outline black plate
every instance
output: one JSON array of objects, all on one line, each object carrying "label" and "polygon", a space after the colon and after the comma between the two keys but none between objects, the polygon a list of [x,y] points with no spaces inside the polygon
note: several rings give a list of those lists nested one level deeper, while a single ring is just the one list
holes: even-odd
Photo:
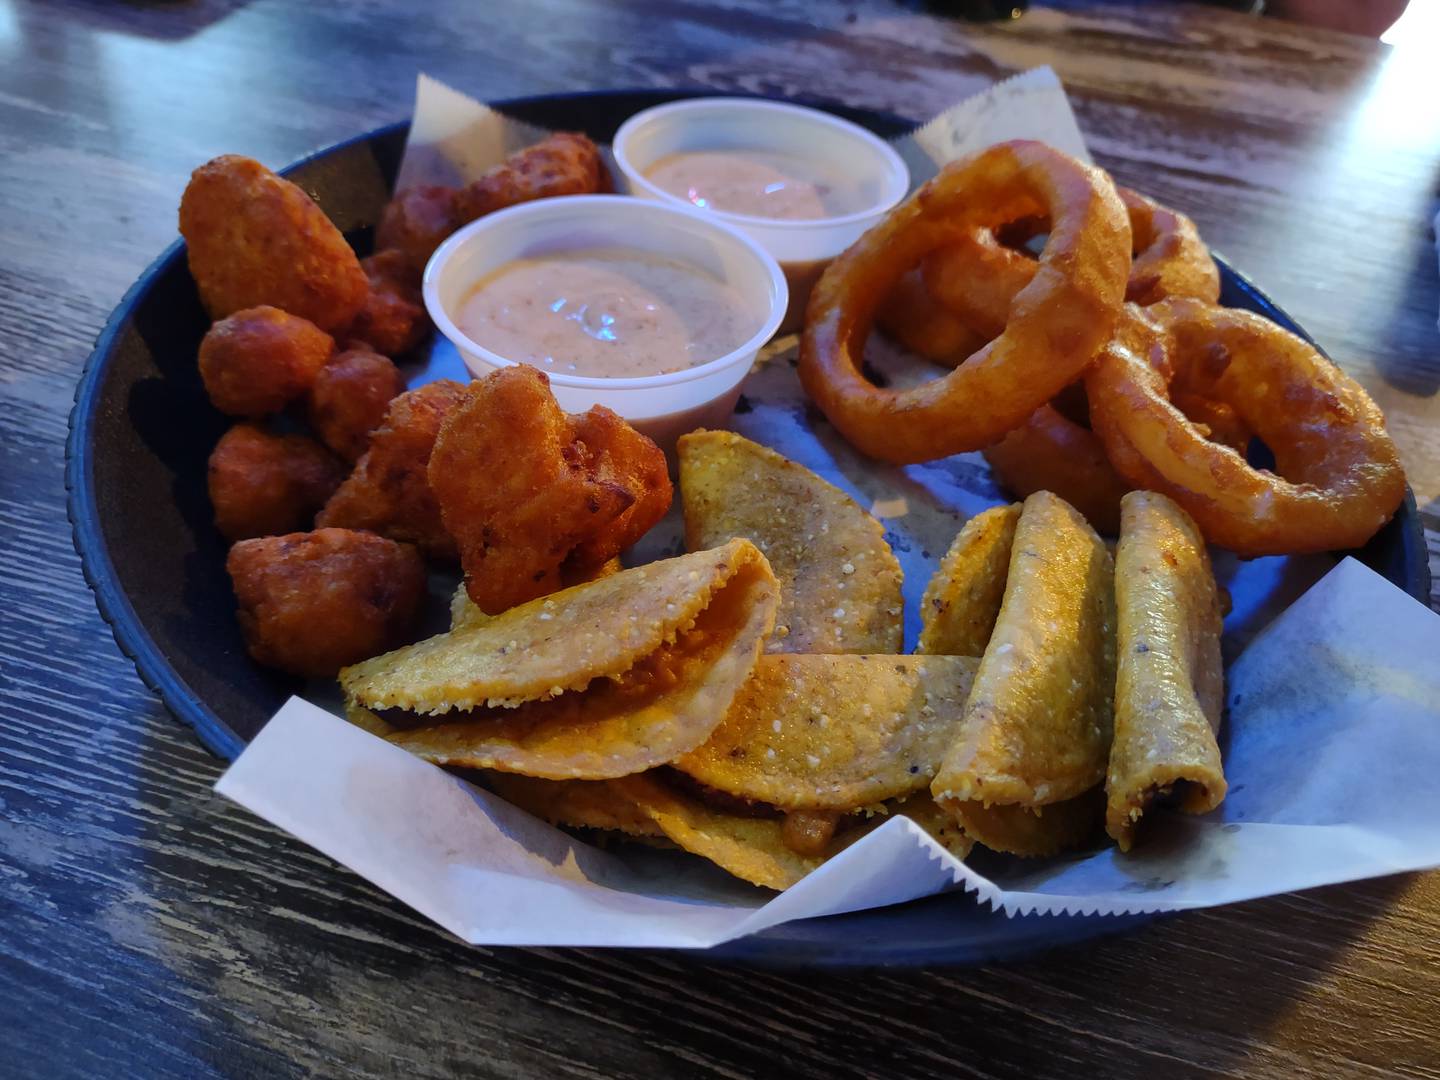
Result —
[{"label": "black plate", "polygon": [[[243,649],[224,565],[226,546],[213,528],[206,488],[206,457],[229,422],[208,405],[194,359],[208,322],[185,263],[183,244],[175,243],[142,275],[116,308],[83,372],[70,422],[66,478],[75,544],[102,615],[143,679],[212,752],[232,760],[299,684],[250,662]],[[977,963],[1124,929],[1144,918],[1047,918],[1012,920],[983,911],[969,898],[951,894],[892,908],[783,926],[716,950],[718,954],[776,963],[884,964]],[[319,152],[283,171],[307,191],[363,252],[401,159],[408,124],[394,124]],[[620,123],[640,109],[693,94],[664,91],[624,91],[524,98],[496,104],[509,115],[546,127],[579,129],[607,143]],[[1429,566],[1413,497],[1407,493],[1405,505],[1358,557],[1424,603],[1429,601]],[[1246,280],[1221,261],[1222,303],[1259,312],[1304,337],[1304,331]],[[826,103],[810,102],[890,138],[911,126],[899,118]]]}]

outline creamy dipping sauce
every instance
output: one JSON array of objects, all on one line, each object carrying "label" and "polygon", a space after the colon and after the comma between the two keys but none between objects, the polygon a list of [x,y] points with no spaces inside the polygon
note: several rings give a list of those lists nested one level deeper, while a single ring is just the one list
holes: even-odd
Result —
[{"label": "creamy dipping sauce", "polygon": [[602,377],[641,377],[687,369],[720,358],[740,346],[760,328],[737,290],[695,266],[632,249],[605,248],[564,252],[512,261],[478,282],[461,305],[456,322],[463,333],[482,346],[508,360],[527,363],[549,372]]},{"label": "creamy dipping sauce", "polygon": [[754,149],[676,152],[657,159],[643,174],[665,192],[679,197],[700,208],[779,220],[813,220],[865,210],[863,197],[854,183],[825,169],[825,164],[777,151]]}]

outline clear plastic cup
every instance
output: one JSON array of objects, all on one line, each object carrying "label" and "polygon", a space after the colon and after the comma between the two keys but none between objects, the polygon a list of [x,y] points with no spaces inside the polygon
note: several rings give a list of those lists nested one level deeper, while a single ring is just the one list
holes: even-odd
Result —
[{"label": "clear plastic cup", "polygon": [[802,156],[850,178],[859,187],[863,206],[847,214],[808,220],[773,219],[713,210],[704,212],[753,238],[780,263],[790,285],[790,309],[779,330],[789,332],[799,328],[810,290],[827,263],[850,246],[905,197],[910,184],[907,165],[887,143],[857,125],[820,111],[790,104],[743,98],[699,98],[657,106],[635,114],[620,127],[613,142],[614,158],[632,194],[673,205],[690,207],[688,200],[657,187],[645,174],[660,159],[678,152],[735,149],[763,150]]},{"label": "clear plastic cup", "polygon": [[516,362],[486,349],[461,331],[452,317],[479,281],[515,259],[600,248],[625,248],[692,265],[734,288],[753,316],[754,333],[728,353],[693,368],[645,377],[597,377],[547,372],[556,401],[568,412],[582,412],[596,404],[606,405],[668,450],[679,436],[698,427],[722,427],[737,401],[740,385],[762,345],[774,335],[787,307],[787,282],[775,260],[755,242],[701,211],[621,196],[572,196],[531,202],[490,214],[457,231],[436,250],[426,267],[423,282],[424,302],[435,325],[455,346],[471,373],[479,377]]}]

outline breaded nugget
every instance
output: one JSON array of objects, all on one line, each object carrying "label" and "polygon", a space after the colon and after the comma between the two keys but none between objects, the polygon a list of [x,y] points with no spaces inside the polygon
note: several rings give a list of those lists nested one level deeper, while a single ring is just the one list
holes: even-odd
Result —
[{"label": "breaded nugget", "polygon": [[400,395],[392,401],[381,426],[371,433],[368,449],[316,519],[316,526],[367,529],[396,540],[416,543],[428,556],[453,559],[457,550],[441,520],[440,509],[425,472],[441,427],[446,417],[466,400],[466,386],[451,380],[439,380]]},{"label": "breaded nugget", "polygon": [[213,319],[248,308],[269,304],[308,320],[329,333],[349,325],[363,304],[369,286],[359,261],[343,236],[305,192],[250,158],[225,154],[194,171],[179,208],[179,228],[186,241],[189,266],[202,300]]},{"label": "breaded nugget", "polygon": [[603,193],[612,190],[611,180],[595,143],[581,133],[559,132],[515,154],[457,193],[455,204],[460,225],[512,205],[549,197]]},{"label": "breaded nugget", "polygon": [[251,656],[262,664],[307,677],[333,676],[340,668],[382,652],[403,642],[413,629],[426,586],[424,563],[415,548],[369,533],[335,528],[241,541],[232,548],[226,563],[239,604],[238,617]]},{"label": "breaded nugget", "polygon": [[565,568],[598,567],[649,530],[668,508],[672,492],[662,451],[608,410],[598,406],[579,418],[567,415],[555,403],[546,374],[525,365],[504,368],[472,384],[467,402],[453,413],[441,432],[429,465],[430,484],[439,500],[445,526],[458,544],[469,596],[482,611],[493,614],[561,588]]},{"label": "breaded nugget", "polygon": [[667,512],[674,495],[663,452],[649,439],[608,408],[598,406],[571,418],[575,438],[574,449],[580,464],[602,482],[620,486],[633,496],[633,503],[603,530],[580,539],[562,568],[562,583],[596,576],[602,567],[651,529]]},{"label": "breaded nugget", "polygon": [[333,353],[334,339],[309,321],[271,306],[265,305],[241,310],[213,324],[201,342],[197,363],[210,400],[219,411],[235,416],[258,417],[278,412],[309,389]]},{"label": "breaded nugget", "polygon": [[377,250],[398,250],[417,281],[432,253],[461,223],[456,207],[456,190],[448,187],[428,185],[403,189],[395,193],[383,210],[377,227],[375,240]]},{"label": "breaded nugget", "polygon": [[344,478],[344,465],[314,440],[297,434],[277,435],[249,422],[233,426],[221,439],[208,460],[208,486],[218,531],[229,540],[286,533],[307,527],[317,510],[322,507]]},{"label": "breaded nugget", "polygon": [[368,447],[371,432],[383,422],[391,401],[405,390],[404,377],[388,358],[368,349],[351,349],[337,355],[316,377],[307,399],[307,417],[312,427],[326,445],[348,461],[357,461]]},{"label": "breaded nugget", "polygon": [[386,356],[399,358],[415,349],[430,333],[432,325],[423,304],[420,287],[402,251],[389,249],[362,260],[370,285],[364,306],[344,335],[350,347],[360,342]]}]

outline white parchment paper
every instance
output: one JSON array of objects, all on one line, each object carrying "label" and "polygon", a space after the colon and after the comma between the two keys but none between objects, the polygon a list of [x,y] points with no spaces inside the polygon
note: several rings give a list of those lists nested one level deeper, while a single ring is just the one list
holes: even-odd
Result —
[{"label": "white parchment paper", "polygon": [[[1113,914],[1201,907],[1440,864],[1440,618],[1353,559],[1335,566],[1329,558],[1237,560],[1221,555],[1215,569],[1236,604],[1225,625],[1229,709],[1221,740],[1231,790],[1220,811],[1199,819],[1156,810],[1142,845],[1127,856],[1109,848],[1059,859],[1021,860],[979,853],[962,865],[905,818],[889,821],[780,896],[743,884],[696,857],[644,849],[597,850],[334,716],[333,686],[289,701],[219,781],[217,790],[357,872],[465,940],[476,944],[706,947],[794,919],[879,907],[962,886],[1006,914]],[[918,597],[963,520],[1002,499],[978,454],[898,469],[856,455],[807,404],[793,374],[794,338],[772,342],[749,377],[732,426],[843,487],[882,520],[905,574],[907,648],[918,633]],[[919,184],[946,161],[1006,138],[1037,137],[1088,159],[1076,121],[1054,72],[1038,68],[957,105],[896,142]],[[461,183],[544,135],[422,75],[400,183]],[[674,511],[629,557],[635,563],[681,551],[678,511]],[[426,365],[409,373],[412,386],[438,377],[467,377],[453,349],[440,339]]]},{"label": "white parchment paper", "polygon": [[1126,856],[1111,848],[1052,860],[987,859],[985,867],[962,865],[905,818],[892,819],[780,896],[744,885],[698,859],[669,851],[600,851],[299,698],[291,699],[218,782],[216,790],[342,863],[465,940],[476,944],[704,947],[787,921],[902,902],[960,885],[1007,914],[1119,914],[1214,906],[1288,891],[1440,865],[1440,631],[1440,618],[1352,558],[1345,560],[1255,639],[1230,671],[1224,750],[1231,793],[1217,812],[1197,818],[1156,810],[1143,844]]}]

